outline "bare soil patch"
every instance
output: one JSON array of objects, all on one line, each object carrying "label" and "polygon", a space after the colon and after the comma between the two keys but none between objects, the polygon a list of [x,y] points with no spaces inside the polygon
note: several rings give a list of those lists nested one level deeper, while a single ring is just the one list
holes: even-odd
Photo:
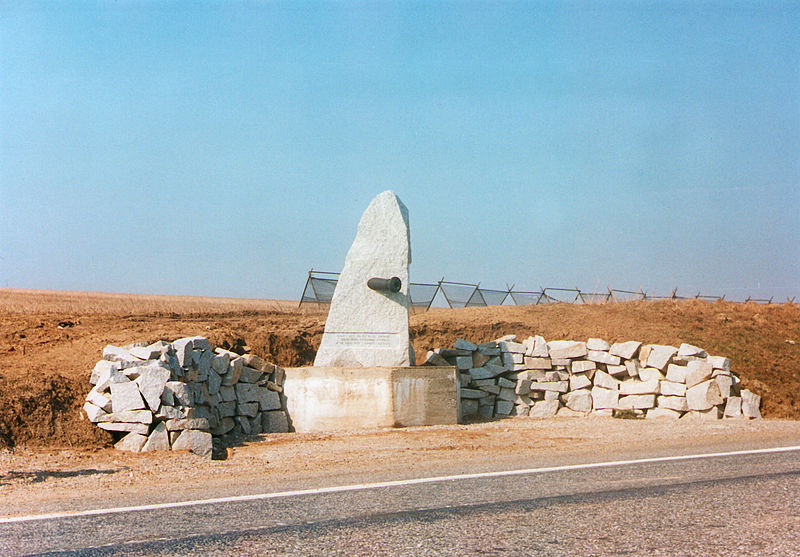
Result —
[{"label": "bare soil patch", "polygon": [[[204,335],[215,345],[247,346],[250,351],[285,367],[312,364],[324,327],[325,315],[295,312],[293,302],[6,290],[0,292],[0,446],[84,450],[108,447],[112,436],[88,423],[80,410],[89,387],[89,373],[106,344],[122,345],[137,341],[173,340],[182,336]],[[599,337],[611,341],[633,340],[671,345],[687,342],[731,358],[744,386],[762,395],[764,417],[799,419],[800,411],[800,305],[691,301],[660,301],[589,305],[551,304],[540,306],[437,309],[411,317],[411,338],[418,356],[422,358],[430,348],[450,346],[458,337],[480,342],[511,333],[523,337],[537,333],[549,340]]]}]

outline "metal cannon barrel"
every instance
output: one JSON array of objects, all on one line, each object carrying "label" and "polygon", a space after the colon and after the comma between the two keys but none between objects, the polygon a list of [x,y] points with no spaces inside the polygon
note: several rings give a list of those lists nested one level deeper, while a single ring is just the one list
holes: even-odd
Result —
[{"label": "metal cannon barrel", "polygon": [[367,286],[374,291],[383,292],[390,292],[395,293],[400,291],[402,284],[401,279],[397,277],[385,278],[373,277],[367,280]]}]

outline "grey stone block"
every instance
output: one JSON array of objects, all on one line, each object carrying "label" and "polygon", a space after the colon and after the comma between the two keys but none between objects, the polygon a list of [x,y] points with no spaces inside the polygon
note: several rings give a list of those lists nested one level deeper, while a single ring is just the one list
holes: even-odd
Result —
[{"label": "grey stone block", "polygon": [[269,411],[262,414],[262,428],[264,433],[288,433],[289,429],[288,419],[284,411]]},{"label": "grey stone block", "polygon": [[457,350],[463,350],[471,352],[477,350],[478,348],[477,344],[471,342],[463,339],[457,339],[452,347]]},{"label": "grey stone block", "polygon": [[207,432],[193,429],[188,429],[181,432],[172,444],[172,450],[189,450],[193,453],[206,458],[211,458],[212,454],[212,434]]},{"label": "grey stone block", "polygon": [[235,426],[235,422],[233,417],[222,417],[218,422],[215,428],[212,430],[214,435],[220,436],[230,432]]},{"label": "grey stone block", "polygon": [[251,368],[243,365],[240,373],[239,382],[246,383],[256,383],[260,381],[264,375],[262,371]]},{"label": "grey stone block", "polygon": [[482,391],[477,389],[461,388],[460,391],[460,398],[465,399],[482,399],[486,394]]},{"label": "grey stone block", "polygon": [[165,422],[167,431],[173,431],[194,429],[208,431],[210,428],[210,424],[208,418],[187,418],[185,419],[180,419],[168,420]]},{"label": "grey stone block", "polygon": [[251,417],[255,417],[259,412],[259,404],[254,402],[249,403],[238,403],[236,411],[237,415]]},{"label": "grey stone block", "polygon": [[259,391],[259,404],[262,411],[281,410],[281,402],[279,393],[270,390],[262,387]]},{"label": "grey stone block", "polygon": [[[456,365],[457,369],[462,370],[467,370],[473,367],[473,360],[472,356],[460,356],[456,358]],[[488,357],[487,360],[488,362]]]},{"label": "grey stone block", "polygon": [[144,410],[127,410],[108,414],[99,419],[98,422],[123,422],[147,424],[151,424],[153,421],[153,415],[151,411],[146,409]]},{"label": "grey stone block", "polygon": [[175,353],[178,363],[181,367],[186,368],[190,367],[192,365],[193,339],[190,337],[176,340],[172,344],[172,348]]},{"label": "grey stone block", "polygon": [[512,401],[502,400],[498,400],[495,404],[495,414],[501,416],[506,416],[510,415],[514,407],[514,403]]},{"label": "grey stone block", "polygon": [[460,404],[461,417],[467,417],[476,415],[478,412],[479,404],[477,400],[469,399],[461,399]]}]

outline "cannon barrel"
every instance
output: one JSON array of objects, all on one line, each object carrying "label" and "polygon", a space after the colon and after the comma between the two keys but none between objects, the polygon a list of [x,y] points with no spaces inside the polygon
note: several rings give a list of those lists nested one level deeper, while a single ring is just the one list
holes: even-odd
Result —
[{"label": "cannon barrel", "polygon": [[400,291],[402,284],[401,279],[397,277],[385,278],[373,277],[367,280],[367,286],[374,291],[383,292],[390,292],[395,293]]}]

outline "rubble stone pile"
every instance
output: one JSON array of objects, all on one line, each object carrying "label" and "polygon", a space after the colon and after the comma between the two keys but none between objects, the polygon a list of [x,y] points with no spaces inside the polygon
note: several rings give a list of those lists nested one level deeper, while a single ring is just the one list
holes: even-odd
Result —
[{"label": "rubble stone pile", "polygon": [[680,419],[760,418],[760,396],[740,387],[739,378],[732,372],[730,359],[720,356],[710,356],[701,348],[687,344],[679,346],[648,345],[635,341],[611,343],[594,337],[585,342],[567,341],[546,341],[540,336],[532,336],[519,343],[513,334],[479,345],[459,338],[452,347],[428,352],[426,365],[456,365],[460,375],[461,418],[478,417],[486,419],[510,416],[550,417],[554,416],[599,414],[612,416]]},{"label": "rubble stone pile", "polygon": [[288,432],[289,426],[283,392],[284,370],[254,355],[241,355],[219,348],[213,349],[208,339],[199,336],[179,339],[171,343],[160,341],[151,344],[139,343],[122,347],[106,346],[101,360],[94,366],[90,381],[94,386],[88,394],[84,408],[89,420],[101,428],[122,435],[115,448],[135,452],[157,450],[184,449],[211,458],[213,439],[228,436],[281,432]]}]

